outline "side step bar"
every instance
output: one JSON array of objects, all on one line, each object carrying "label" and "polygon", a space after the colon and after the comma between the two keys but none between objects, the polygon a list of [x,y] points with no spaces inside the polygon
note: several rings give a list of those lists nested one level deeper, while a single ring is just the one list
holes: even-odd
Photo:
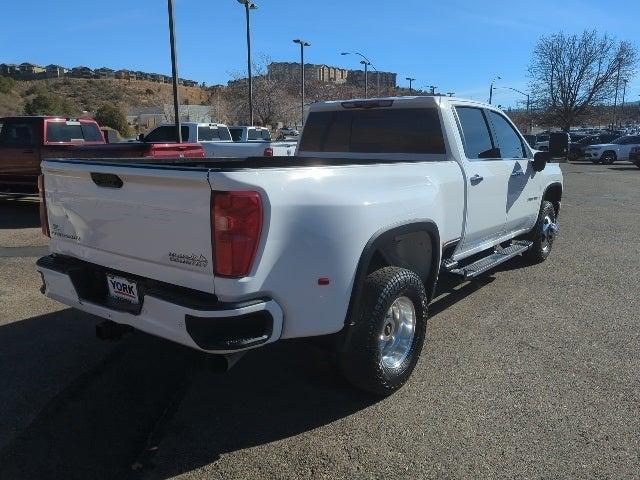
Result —
[{"label": "side step bar", "polygon": [[487,271],[508,260],[529,250],[534,242],[518,240],[519,241],[513,241],[511,245],[503,249],[494,251],[495,252],[470,264],[459,268],[454,268],[450,270],[451,273],[463,275],[465,279],[474,278]]}]

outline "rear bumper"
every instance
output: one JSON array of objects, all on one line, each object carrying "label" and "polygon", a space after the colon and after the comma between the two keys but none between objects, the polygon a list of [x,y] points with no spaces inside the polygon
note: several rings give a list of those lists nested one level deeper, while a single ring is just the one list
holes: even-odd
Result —
[{"label": "rear bumper", "polygon": [[[237,303],[219,303],[214,296],[191,291],[165,284],[149,281],[141,291],[141,305],[139,309],[126,308],[102,298],[101,293],[94,288],[87,288],[87,271],[93,275],[107,269],[68,257],[51,255],[38,260],[37,267],[43,278],[43,293],[48,297],[80,310],[118,323],[127,325],[140,330],[195,349],[211,353],[222,354],[251,349],[280,339],[283,322],[283,313],[279,305],[272,299],[259,299]],[[125,276],[132,276],[121,272],[113,272]]]}]

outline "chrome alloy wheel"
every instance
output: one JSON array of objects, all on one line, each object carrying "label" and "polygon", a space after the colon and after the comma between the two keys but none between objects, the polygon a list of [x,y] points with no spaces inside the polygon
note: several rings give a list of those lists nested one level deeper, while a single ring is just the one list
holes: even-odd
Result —
[{"label": "chrome alloy wheel", "polygon": [[387,368],[398,368],[405,360],[408,356],[412,346],[415,330],[416,315],[414,304],[408,297],[403,296],[396,299],[388,310],[384,318],[382,331],[379,338],[379,347],[382,364]]},{"label": "chrome alloy wheel", "polygon": [[546,215],[543,220],[542,229],[542,249],[545,254],[549,252],[553,243],[555,236],[559,233],[559,229],[558,225],[554,222],[550,215]]}]

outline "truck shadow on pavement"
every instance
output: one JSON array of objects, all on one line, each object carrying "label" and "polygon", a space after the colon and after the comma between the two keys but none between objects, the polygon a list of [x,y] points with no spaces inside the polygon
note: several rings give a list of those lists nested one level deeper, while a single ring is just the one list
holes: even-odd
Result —
[{"label": "truck shadow on pavement", "polygon": [[[299,342],[283,342],[248,354],[227,374],[217,375],[208,370],[202,354],[142,333],[134,333],[117,343],[105,343],[94,338],[93,329],[100,319],[69,309],[0,326],[0,471],[0,479],[110,479],[137,476],[135,465],[164,477],[164,470],[177,474],[214,462],[223,453],[267,443],[302,433],[352,414],[372,404],[374,400],[354,391],[333,370],[326,354]],[[150,453],[159,443],[162,450],[157,457],[171,459],[168,464],[151,469],[156,459]],[[161,442],[168,428],[171,432],[165,446]]]},{"label": "truck shadow on pavement", "polygon": [[0,229],[9,229],[36,228],[40,226],[39,209],[39,201],[4,199],[0,196]]},{"label": "truck shadow on pavement", "polygon": [[[25,479],[68,479],[167,478],[214,463],[225,453],[263,445],[307,432],[353,414],[374,404],[377,400],[353,389],[337,373],[327,353],[300,341],[284,341],[249,353],[225,375],[216,375],[207,369],[205,356],[190,349],[141,333],[134,333],[117,343],[107,343],[95,339],[94,328],[101,319],[70,309],[55,312],[0,326],[0,478]],[[471,282],[461,282],[457,276],[445,275],[441,279],[436,299],[431,306],[431,315],[435,315],[493,281],[490,276]]]}]

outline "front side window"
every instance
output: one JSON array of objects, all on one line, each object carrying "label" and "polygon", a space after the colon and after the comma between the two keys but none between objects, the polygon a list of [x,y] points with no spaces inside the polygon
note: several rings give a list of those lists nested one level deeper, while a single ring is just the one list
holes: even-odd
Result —
[{"label": "front side window", "polygon": [[520,137],[510,123],[500,114],[494,111],[489,110],[488,115],[492,124],[498,148],[500,149],[500,158],[526,158],[525,150]]},{"label": "front side window", "polygon": [[470,107],[455,107],[459,119],[462,132],[465,155],[469,159],[493,158],[497,157],[492,141],[487,121],[483,112],[480,108]]}]

